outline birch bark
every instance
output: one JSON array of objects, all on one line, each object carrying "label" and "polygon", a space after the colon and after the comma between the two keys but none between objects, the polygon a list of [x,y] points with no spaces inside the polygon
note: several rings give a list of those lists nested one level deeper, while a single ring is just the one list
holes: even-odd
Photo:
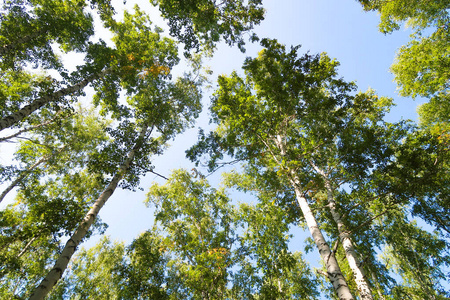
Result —
[{"label": "birch bark", "polygon": [[102,72],[88,77],[76,84],[62,89],[56,92],[49,95],[44,96],[35,100],[30,104],[25,106],[19,110],[8,116],[7,116],[0,120],[0,131],[13,125],[16,124],[35,111],[47,104],[53,101],[57,101],[61,97],[69,95],[82,89],[95,79],[100,78],[110,72],[110,69],[107,69]]},{"label": "birch bark", "polygon": [[345,226],[342,220],[340,215],[336,209],[336,204],[333,195],[332,185],[331,184],[326,173],[321,169],[312,163],[313,168],[324,178],[325,183],[325,187],[327,191],[328,206],[330,210],[333,219],[337,226],[338,231],[340,240],[344,249],[345,254],[347,260],[355,278],[355,282],[357,286],[361,299],[362,300],[374,300],[368,283],[366,279],[364,269],[360,266],[362,265],[358,258],[352,242],[350,238],[350,234],[345,230]]},{"label": "birch bark", "polygon": [[[62,116],[59,111],[55,116],[55,117],[50,120],[34,126],[25,128],[20,130],[17,132],[8,136],[2,137],[0,138],[0,142],[3,142],[13,138],[17,137],[23,133],[31,131],[50,124]],[[68,115],[69,116],[73,115],[72,114],[72,113]]]},{"label": "birch bark", "polygon": [[[289,170],[290,180],[291,184],[294,189],[298,203],[303,214],[309,230],[319,251],[321,257],[325,264],[327,271],[327,276],[334,288],[336,293],[340,300],[354,300],[353,296],[340,269],[339,265],[336,259],[324,237],[306,199],[303,194],[300,188],[300,181],[297,174],[293,170]],[[277,135],[274,141],[282,156],[286,155],[286,149],[285,140],[282,135]],[[276,158],[276,156],[272,153],[277,163],[281,166],[280,162]],[[267,147],[269,145],[265,143]]]},{"label": "birch bark", "polygon": [[43,157],[27,169],[20,174],[0,195],[0,203],[1,203],[8,193],[19,183],[34,169],[41,164],[47,161],[48,161],[49,157]]},{"label": "birch bark", "polygon": [[[51,158],[55,155],[54,154],[52,155],[48,155],[43,157],[27,169],[25,170],[13,181],[11,183],[0,195],[0,203],[1,203],[7,194],[15,187],[33,170],[41,164],[46,162]],[[60,148],[55,154],[57,153],[61,153],[66,147],[65,145],[64,147]]]},{"label": "birch bark", "polygon": [[126,159],[118,171],[114,176],[109,184],[95,202],[72,236],[68,240],[61,254],[50,271],[35,290],[30,297],[29,300],[41,300],[45,298],[61,277],[74,253],[84,237],[85,237],[90,227],[94,222],[99,212],[104,205],[114,192],[119,182],[128,170],[135,156],[136,151],[141,147],[148,129],[148,125],[145,123],[141,131],[133,149],[129,152]]},{"label": "birch bark", "polygon": [[298,178],[295,174],[291,173],[292,176],[291,183],[294,189],[298,203],[301,209],[307,224],[309,230],[319,251],[321,257],[325,264],[327,271],[327,275],[333,286],[340,300],[349,300],[354,299],[352,295],[335,257],[325,239],[308,204],[306,199],[300,191]]}]

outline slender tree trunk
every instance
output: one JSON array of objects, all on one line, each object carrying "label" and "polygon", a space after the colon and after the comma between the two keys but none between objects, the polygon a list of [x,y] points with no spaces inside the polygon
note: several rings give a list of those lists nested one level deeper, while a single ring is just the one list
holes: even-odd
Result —
[{"label": "slender tree trunk", "polygon": [[7,194],[19,183],[34,169],[41,164],[45,162],[50,158],[46,156],[47,157],[44,157],[39,160],[27,169],[20,174],[0,195],[0,203],[1,203]]},{"label": "slender tree trunk", "polygon": [[[20,134],[37,129],[41,127],[43,127],[50,124],[59,118],[61,114],[58,112],[55,116],[55,117],[50,120],[47,121],[37,125],[25,128],[11,135],[0,138],[0,142],[3,142],[8,140],[19,136]],[[67,116],[68,118],[68,116],[72,115],[72,113]],[[67,118],[66,117],[62,117],[65,118]]]},{"label": "slender tree trunk", "polygon": [[[54,156],[55,155],[47,155],[42,158],[20,174],[0,195],[0,203],[1,203],[7,194],[15,187],[33,170],[38,166],[43,163],[48,161],[48,160]],[[67,146],[64,146],[58,150],[57,153],[61,153],[66,147]]]},{"label": "slender tree trunk", "polygon": [[84,237],[85,237],[90,227],[94,222],[99,212],[106,202],[114,192],[119,182],[128,170],[135,156],[136,151],[141,147],[148,129],[148,125],[144,125],[136,142],[133,148],[128,154],[126,159],[118,171],[114,176],[109,184],[95,202],[74,233],[67,242],[61,254],[48,274],[35,289],[29,300],[43,300],[56,284],[61,277],[74,253]]},{"label": "slender tree trunk", "polygon": [[362,265],[358,258],[349,234],[345,229],[345,227],[339,214],[336,209],[336,205],[331,191],[327,186],[328,206],[334,220],[337,225],[340,239],[345,252],[346,258],[353,273],[355,278],[355,282],[357,286],[358,290],[360,294],[361,300],[374,300],[368,283],[366,279],[364,269],[363,271]]},{"label": "slender tree trunk", "polygon": [[76,84],[62,89],[56,92],[49,95],[44,96],[35,100],[30,104],[25,106],[19,110],[12,114],[0,120],[0,131],[13,125],[16,124],[35,111],[39,109],[45,105],[51,102],[56,101],[61,97],[66,96],[83,89],[85,87],[93,80],[101,77],[108,73],[109,68],[98,74],[90,76]]},{"label": "slender tree trunk", "polygon": [[[14,188],[32,171],[38,166],[43,163],[49,160],[53,155],[49,155],[51,156],[45,156],[36,162],[30,167],[21,173],[0,195],[0,203],[1,203],[8,193]],[[58,153],[62,151],[65,147],[62,147],[64,148],[58,150]]]},{"label": "slender tree trunk", "polygon": [[376,291],[377,289],[378,298],[381,300],[386,300],[383,294],[382,293],[382,289],[378,281],[373,272],[370,272],[373,282],[376,283],[377,286]]},{"label": "slender tree trunk", "polygon": [[24,253],[25,255],[25,253],[31,245],[36,239],[35,235],[34,238],[33,236],[30,240],[21,251],[17,256],[17,258],[20,258]]},{"label": "slender tree trunk", "polygon": [[355,278],[355,282],[357,286],[361,299],[362,300],[373,300],[373,296],[368,283],[366,279],[364,269],[363,271],[362,265],[358,258],[352,242],[350,238],[350,234],[345,230],[345,226],[342,220],[340,215],[336,209],[336,204],[334,199],[333,194],[332,186],[325,172],[313,164],[312,164],[314,169],[324,178],[327,194],[328,206],[334,221],[336,223],[339,234],[339,237],[345,252],[346,258],[352,271]]},{"label": "slender tree trunk", "polygon": [[[306,199],[300,189],[300,181],[296,173],[292,170],[288,170],[289,172],[291,185],[294,189],[298,203],[303,214],[309,230],[319,251],[321,257],[325,264],[327,272],[327,276],[334,288],[336,293],[340,300],[353,300],[354,298],[341,271],[335,256],[332,252],[323,235]],[[280,135],[277,135],[274,140],[275,143],[282,156],[285,156],[287,151],[285,146],[284,137]],[[264,142],[274,158],[281,167],[283,167],[281,163],[276,156],[271,150],[268,144]]]},{"label": "slender tree trunk", "polygon": [[340,300],[349,300],[354,299],[343,275],[336,259],[325,239],[308,204],[306,199],[301,192],[299,186],[299,181],[297,175],[292,172],[291,175],[292,176],[291,183],[294,189],[298,203],[301,209],[310,232],[319,251],[321,257],[325,264],[327,272],[327,276],[331,282]]}]

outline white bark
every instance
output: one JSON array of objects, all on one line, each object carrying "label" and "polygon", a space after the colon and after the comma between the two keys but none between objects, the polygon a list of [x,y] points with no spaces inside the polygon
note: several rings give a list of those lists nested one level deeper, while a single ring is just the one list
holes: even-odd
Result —
[{"label": "white bark", "polygon": [[328,206],[332,215],[333,219],[337,226],[340,240],[344,249],[346,257],[353,274],[355,278],[355,282],[357,286],[361,299],[362,300],[373,300],[373,296],[368,283],[366,279],[364,269],[363,271],[362,265],[358,258],[352,242],[350,238],[350,234],[345,230],[345,226],[342,220],[340,215],[336,209],[336,204],[334,199],[333,194],[332,186],[325,172],[313,164],[312,164],[314,169],[324,178],[325,183],[325,187],[327,191]]},{"label": "white bark", "polygon": [[[306,199],[302,193],[300,187],[300,182],[297,175],[293,170],[289,170],[291,184],[294,189],[298,203],[303,214],[309,230],[319,251],[321,257],[325,264],[327,272],[327,276],[334,288],[336,293],[340,300],[354,300],[353,296],[340,269],[339,265],[335,257],[326,241],[312,212]],[[282,156],[286,155],[286,150],[285,139],[282,135],[277,135],[274,141]],[[277,163],[282,167],[283,167],[281,163],[265,141],[263,141]]]},{"label": "white bark", "polygon": [[331,282],[340,300],[347,300],[354,299],[343,275],[336,259],[329,246],[326,242],[306,199],[300,191],[298,177],[292,173],[293,178],[291,182],[295,192],[297,200],[305,219],[309,230],[319,251],[321,257],[325,264],[327,271],[327,276]]},{"label": "white bark", "polygon": [[7,194],[20,182],[35,168],[42,163],[48,160],[48,157],[43,157],[29,168],[20,174],[0,195],[0,203],[1,203]]},{"label": "white bark", "polygon": [[35,100],[30,104],[25,106],[19,110],[8,116],[7,116],[0,120],[0,131],[6,128],[8,128],[24,119],[32,113],[47,104],[54,101],[58,101],[62,97],[66,96],[83,89],[85,87],[93,80],[101,77],[108,73],[110,69],[107,69],[99,74],[93,75],[88,77],[76,84],[62,89],[56,92],[49,95],[44,96]]},{"label": "white bark", "polygon": [[[55,116],[54,118],[43,123],[30,127],[29,127],[22,129],[15,133],[11,135],[0,138],[0,142],[6,141],[13,138],[17,137],[23,133],[34,130],[39,128],[50,124],[56,120],[60,117],[60,112],[58,112]],[[69,116],[73,114],[71,112],[71,114]]]},{"label": "white bark", "polygon": [[148,126],[144,125],[134,147],[128,154],[126,159],[107,187],[105,189],[93,205],[74,233],[67,242],[61,254],[48,274],[35,289],[29,300],[41,300],[45,298],[61,277],[74,253],[84,237],[85,237],[90,227],[94,222],[99,212],[106,202],[114,192],[119,182],[128,170],[135,156],[135,152],[140,148],[147,132]]},{"label": "white bark", "polygon": [[[51,156],[46,156],[42,158],[35,163],[27,169],[24,171],[13,181],[11,183],[0,195],[0,203],[1,203],[7,194],[15,187],[33,170],[38,166],[43,163],[48,161],[53,155],[49,155]],[[58,153],[62,152],[66,147],[65,146],[61,148],[56,152]]]}]

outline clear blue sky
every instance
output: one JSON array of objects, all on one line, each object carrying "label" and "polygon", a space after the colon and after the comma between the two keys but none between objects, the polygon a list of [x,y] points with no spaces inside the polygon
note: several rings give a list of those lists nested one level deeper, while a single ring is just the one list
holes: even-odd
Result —
[{"label": "clear blue sky", "polygon": [[[397,105],[388,116],[387,121],[397,121],[401,119],[417,119],[416,108],[422,101],[399,97],[389,69],[394,60],[397,49],[408,42],[409,33],[405,28],[386,36],[378,31],[379,16],[375,13],[364,12],[360,4],[355,0],[262,0],[266,10],[265,20],[254,30],[260,38],[274,38],[286,45],[301,45],[300,53],[306,52],[317,53],[326,52],[331,57],[340,61],[339,74],[348,81],[356,81],[359,90],[373,89],[381,96],[392,97]],[[123,241],[128,244],[141,233],[153,225],[153,209],[145,207],[143,203],[148,188],[154,181],[163,184],[164,180],[150,173],[140,181],[144,191],[133,192],[117,190],[98,215],[110,226],[106,232],[113,240]],[[168,176],[173,169],[184,168],[190,170],[193,166],[185,157],[185,150],[195,143],[199,126],[205,128],[209,126],[207,109],[209,105],[209,97],[212,91],[204,90],[204,110],[196,127],[177,137],[164,155],[154,158],[155,171]],[[223,44],[218,47],[213,59],[205,62],[214,73],[211,79],[214,87],[215,78],[221,74],[228,74],[235,70],[239,72],[246,55],[254,58],[261,49],[258,43],[247,45],[247,51],[244,55],[236,48],[231,48]],[[152,21],[157,25],[164,28],[164,21],[158,17],[159,12],[149,4],[149,0],[127,0],[125,5],[122,0],[113,0],[117,13],[121,15],[124,8],[131,9],[136,3],[143,9],[150,13]],[[295,237],[290,244],[291,250],[303,250],[303,239],[310,234],[295,226],[291,231]],[[7,164],[13,149],[1,147],[1,162]],[[216,186],[220,183],[220,173],[209,177],[211,185]],[[87,247],[93,246],[99,239],[98,234],[81,245]],[[307,256],[307,260],[314,260],[313,265],[318,266],[318,256],[315,252]],[[238,201],[251,201],[252,199],[233,192]],[[67,62],[73,63],[83,57],[71,54]],[[14,196],[11,192],[0,208],[10,202]],[[108,33],[100,30],[98,35],[105,39]],[[226,171],[232,169],[229,167],[222,169]],[[182,73],[182,66],[177,70]]]},{"label": "clear blue sky", "polygon": [[[396,121],[402,119],[416,119],[416,107],[421,102],[397,96],[396,87],[389,69],[394,59],[396,50],[408,41],[408,32],[403,29],[390,35],[384,35],[377,30],[379,18],[375,13],[364,12],[359,3],[354,0],[263,0],[266,11],[266,18],[255,30],[259,37],[275,38],[287,46],[302,44],[301,52],[321,53],[326,51],[329,56],[335,58],[340,62],[339,73],[348,81],[356,81],[360,90],[373,89],[380,95],[392,97],[397,105],[388,116],[388,121]],[[151,227],[153,223],[153,210],[145,207],[143,203],[146,191],[153,181],[164,183],[161,179],[151,174],[140,180],[145,192],[134,192],[117,190],[99,214],[102,220],[111,225],[106,232],[114,240],[121,240],[129,243],[140,233]],[[155,171],[167,176],[171,170],[179,168],[191,169],[193,165],[185,158],[185,150],[196,142],[198,129],[197,127],[177,137],[164,155],[154,159]],[[261,49],[259,44],[247,45],[247,51],[244,55],[236,48],[220,45],[213,58],[207,62],[214,74],[212,78],[213,86],[217,75],[228,74],[234,70],[239,71],[246,56],[256,56]],[[208,117],[207,110],[211,91],[204,91],[204,112],[198,122],[198,128],[208,126]],[[144,9],[152,9],[148,2],[143,0],[133,1],[127,0],[126,7],[130,10],[136,2]],[[306,235],[299,229],[293,229],[293,233],[297,236],[293,249],[302,250],[299,240]],[[153,7],[152,19],[157,26],[164,27],[156,12]],[[114,1],[118,14],[125,7],[123,0]],[[217,185],[220,180],[220,173],[211,177],[211,185]],[[92,246],[99,238],[95,236],[83,246]]]},{"label": "clear blue sky", "polygon": [[[335,58],[340,62],[339,73],[348,81],[356,81],[360,90],[375,89],[379,95],[393,97],[397,105],[388,116],[389,121],[404,119],[416,119],[416,107],[419,102],[411,99],[399,97],[396,92],[396,86],[389,68],[394,60],[396,50],[408,41],[408,31],[401,30],[390,35],[384,35],[378,31],[378,16],[374,13],[364,12],[359,3],[353,0],[332,1],[320,0],[311,1],[301,0],[263,0],[266,11],[266,20],[255,29],[259,37],[275,38],[285,45],[302,45],[300,52],[309,51],[313,53],[327,52],[329,56]],[[146,191],[153,181],[163,182],[154,175],[149,174],[141,182],[144,192],[117,191],[99,214],[110,226],[106,233],[114,239],[129,241],[151,226],[153,221],[152,210],[147,208],[142,204]],[[163,156],[155,157],[154,162],[157,172],[168,175],[172,169],[182,168],[190,169],[194,166],[184,157],[184,151],[196,141],[198,129],[195,128],[176,138]],[[220,45],[214,57],[206,63],[214,71],[213,82],[217,75],[228,74],[234,70],[239,71],[246,56],[256,56],[261,47],[257,44],[247,45],[247,51],[244,55],[236,48]],[[211,91],[204,91],[204,112],[198,122],[200,128],[208,125],[207,108]],[[211,178],[211,184],[216,185],[220,180],[220,173]],[[150,8],[146,1],[136,1],[143,8]],[[135,2],[127,1],[127,7],[132,7]],[[156,25],[162,26],[159,20],[154,17]],[[118,1],[118,7],[123,7],[122,1]]]}]

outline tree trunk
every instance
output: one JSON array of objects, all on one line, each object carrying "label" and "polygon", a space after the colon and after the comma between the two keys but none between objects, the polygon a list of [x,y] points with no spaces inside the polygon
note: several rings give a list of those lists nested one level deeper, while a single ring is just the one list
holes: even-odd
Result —
[{"label": "tree trunk", "polygon": [[[49,156],[45,156],[39,160],[27,169],[20,174],[0,195],[0,203],[1,203],[7,194],[18,184],[33,170],[38,166],[43,163],[48,161],[50,158],[54,156],[55,155],[47,155]],[[64,146],[58,150],[57,153],[61,153],[66,147],[67,146]]]},{"label": "tree trunk", "polygon": [[324,178],[327,194],[328,206],[334,221],[336,223],[339,234],[339,237],[345,252],[346,258],[352,271],[355,278],[355,282],[357,286],[361,299],[362,300],[374,300],[368,283],[365,277],[365,273],[358,258],[352,242],[350,238],[350,234],[345,230],[345,226],[342,220],[340,215],[336,209],[336,204],[333,196],[333,192],[331,184],[325,172],[313,164],[312,164],[314,169]]},{"label": "tree trunk", "polygon": [[34,238],[33,236],[30,240],[21,251],[17,256],[17,258],[20,258],[24,253],[25,255],[25,253],[31,245],[36,239],[35,235]]},{"label": "tree trunk", "polygon": [[[281,161],[279,161],[269,145],[264,139],[261,139],[266,146],[268,151],[271,153],[274,159],[280,167],[288,171],[290,178],[289,178],[291,185],[294,189],[298,203],[303,214],[309,230],[319,251],[319,253],[325,265],[327,272],[326,276],[330,280],[337,295],[340,300],[354,300],[353,296],[340,269],[339,265],[335,257],[326,241],[312,212],[306,199],[301,191],[300,185],[300,181],[297,174],[291,169],[285,167]],[[284,136],[279,134],[274,137],[273,141],[282,157],[283,157],[287,154]]]},{"label": "tree trunk", "polygon": [[[300,187],[300,181],[296,173],[292,170],[288,169],[291,184],[294,189],[298,203],[306,221],[309,230],[319,251],[321,257],[325,264],[328,278],[331,282],[334,288],[336,293],[340,300],[352,300],[354,299],[339,266],[337,261],[328,244],[327,244],[323,235],[312,212],[306,199],[302,193]],[[284,136],[278,134],[273,140],[280,152],[281,156],[285,156],[287,152],[286,149]],[[267,142],[261,139],[271,153],[274,159],[281,168],[284,168],[283,164],[277,159],[276,155],[272,152],[271,148]]]},{"label": "tree trunk", "polygon": [[378,281],[373,272],[370,272],[373,282],[376,283],[377,286],[376,291],[377,289],[378,298],[381,300],[386,300],[382,292],[382,290],[381,286]]},{"label": "tree trunk", "polygon": [[321,257],[325,264],[327,271],[327,275],[333,286],[340,300],[352,300],[354,299],[343,275],[336,259],[325,239],[320,229],[306,199],[301,192],[299,186],[299,181],[297,175],[291,172],[292,180],[291,178],[291,183],[294,189],[298,203],[301,209],[310,232],[319,251]]},{"label": "tree trunk", "polygon": [[341,219],[340,215],[336,210],[336,206],[331,190],[327,187],[328,206],[335,222],[337,224],[340,240],[345,251],[346,258],[353,273],[355,278],[355,282],[357,286],[358,290],[360,294],[361,300],[373,300],[372,294],[368,283],[365,277],[365,273],[362,267],[362,265],[358,258],[349,234],[345,229],[344,225]]},{"label": "tree trunk", "polygon": [[[11,135],[0,138],[0,142],[3,142],[13,138],[17,137],[21,134],[26,132],[31,131],[50,124],[62,116],[59,111],[52,119],[37,125],[30,127],[25,128],[18,131]],[[62,117],[65,118],[66,118],[72,115],[72,113],[71,113],[66,117]]]},{"label": "tree trunk", "polygon": [[133,149],[128,154],[126,159],[118,171],[114,176],[109,184],[95,202],[74,233],[67,242],[61,254],[48,274],[35,289],[29,300],[43,300],[56,284],[61,277],[74,253],[84,237],[85,237],[90,227],[94,222],[99,212],[106,202],[114,192],[119,182],[128,170],[135,156],[135,152],[141,147],[148,129],[148,125],[145,124],[142,129]]},{"label": "tree trunk", "polygon": [[85,87],[93,80],[101,77],[108,73],[110,69],[107,69],[100,73],[90,76],[76,84],[62,89],[56,92],[49,95],[44,96],[35,100],[30,104],[25,106],[11,115],[7,116],[0,121],[0,131],[13,125],[16,124],[35,111],[47,104],[51,102],[56,101],[61,97],[66,96],[83,89]]}]

